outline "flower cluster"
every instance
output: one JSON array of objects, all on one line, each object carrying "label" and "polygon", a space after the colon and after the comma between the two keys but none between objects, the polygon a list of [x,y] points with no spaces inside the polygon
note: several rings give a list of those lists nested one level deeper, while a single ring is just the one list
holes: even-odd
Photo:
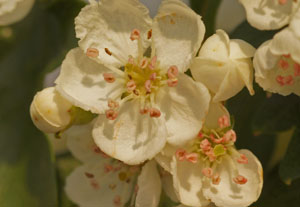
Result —
[{"label": "flower cluster", "polygon": [[[131,206],[154,207],[158,206],[162,189],[175,202],[194,207],[213,205],[222,206],[248,206],[259,198],[262,187],[262,167],[257,158],[248,150],[236,150],[235,143],[238,138],[231,123],[229,113],[221,102],[234,96],[246,86],[253,96],[253,69],[252,60],[255,50],[251,45],[241,40],[231,39],[220,29],[203,43],[205,28],[200,16],[179,0],[163,0],[155,19],[150,19],[148,9],[137,0],[90,0],[90,4],[84,7],[74,21],[79,47],[70,50],[62,64],[55,87],[47,88],[35,95],[30,110],[33,122],[42,131],[55,134],[68,140],[68,146],[73,155],[83,163],[67,178],[65,190],[72,201],[81,206]],[[184,72],[191,70],[192,78]]]}]

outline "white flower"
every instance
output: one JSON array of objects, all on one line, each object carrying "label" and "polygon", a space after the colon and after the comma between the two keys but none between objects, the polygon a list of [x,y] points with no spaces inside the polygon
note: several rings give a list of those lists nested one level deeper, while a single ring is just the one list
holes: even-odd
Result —
[{"label": "white flower", "polygon": [[278,29],[288,24],[290,21],[295,11],[299,6],[299,1],[291,0],[239,0],[245,8],[248,22],[253,26],[261,30],[269,30]]},{"label": "white flower", "polygon": [[160,198],[162,183],[155,161],[148,161],[145,165],[129,166],[104,154],[96,145],[93,141],[91,132],[92,130],[92,123],[86,125],[74,126],[66,131],[63,135],[67,140],[67,144],[74,156],[83,162],[83,165],[75,169],[66,180],[65,190],[70,199],[81,207],[96,207],[100,206],[115,207],[121,207],[128,203],[137,207],[157,207],[160,200]]},{"label": "white flower", "polygon": [[64,98],[56,91],[54,87],[50,87],[42,90],[35,95],[30,107],[30,112],[31,118],[36,127],[42,131],[49,133],[55,133],[64,129],[70,124],[71,120],[71,116],[70,112],[72,105],[69,101]]},{"label": "white flower", "polygon": [[254,56],[255,80],[264,90],[283,95],[288,95],[294,93],[300,96],[300,26],[300,9],[299,9],[288,27],[279,32],[274,36],[272,40],[267,41],[259,47]]},{"label": "white flower", "polygon": [[21,20],[22,19],[28,14],[31,9],[33,5],[35,0],[0,0],[0,26],[3,26],[11,24]]},{"label": "white flower", "polygon": [[[139,164],[146,160],[154,157],[164,146],[166,141],[175,144],[191,139],[195,135],[207,109],[210,98],[208,91],[201,83],[197,83],[183,73],[188,68],[200,45],[204,35],[204,26],[199,16],[179,0],[166,0],[162,2],[158,14],[152,22],[148,14],[148,10],[137,0],[104,0],[98,3],[92,0],[90,5],[84,7],[75,21],[77,37],[80,39],[78,48],[71,50],[62,64],[62,71],[56,82],[58,91],[66,98],[75,105],[98,114],[98,119],[93,129],[93,136],[96,143],[105,153],[128,164]],[[143,56],[152,41],[150,57]],[[182,127],[185,130],[177,130]]]},{"label": "white flower", "polygon": [[263,182],[261,165],[257,158],[248,150],[236,150],[234,144],[236,140],[236,135],[231,127],[227,110],[219,103],[212,103],[203,127],[195,139],[180,147],[167,146],[155,159],[168,171],[173,175],[174,188],[181,203],[188,206],[198,207],[208,205],[211,201],[217,206],[222,206],[241,207],[248,206],[252,203],[257,200],[261,192]]},{"label": "white flower", "polygon": [[196,81],[203,82],[214,95],[213,100],[214,102],[225,101],[238,93],[246,85],[251,95],[254,94],[252,83],[253,79],[253,70],[251,58],[254,54],[255,50],[251,45],[242,40],[236,39],[230,40],[227,34],[222,30],[217,30],[216,34],[213,35],[207,39],[201,48],[198,57],[195,58],[191,68],[192,74]]}]

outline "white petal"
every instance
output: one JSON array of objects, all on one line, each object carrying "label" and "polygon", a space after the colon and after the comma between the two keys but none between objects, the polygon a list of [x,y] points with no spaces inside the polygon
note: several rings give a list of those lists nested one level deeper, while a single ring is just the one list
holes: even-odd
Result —
[{"label": "white petal", "polygon": [[67,139],[67,146],[74,156],[78,159],[83,162],[96,161],[100,161],[105,158],[107,158],[101,152],[95,143],[92,136],[93,122],[90,123],[85,125],[74,125],[66,131],[63,133],[62,137],[66,139]]},{"label": "white petal", "polygon": [[151,118],[147,115],[141,115],[139,112],[139,104],[132,101],[123,104],[120,109],[118,117],[114,121],[110,121],[103,115],[99,115],[98,119],[93,130],[93,136],[96,144],[107,154],[128,164],[140,164],[146,160],[151,159],[165,146],[167,133],[163,117],[157,118]]},{"label": "white petal", "polygon": [[291,21],[289,26],[298,38],[300,38],[300,26],[299,28],[300,22],[300,6],[295,13]]},{"label": "white petal", "polygon": [[167,141],[171,144],[175,145],[179,145],[185,142],[194,138],[202,127],[203,120],[208,108],[210,100],[210,96],[208,91],[204,85],[198,82],[196,82],[191,78],[184,74],[178,75],[178,85],[175,87],[165,87],[157,97],[157,102],[159,105],[162,112],[165,113],[165,117],[167,130],[169,135]]},{"label": "white petal", "polygon": [[174,188],[178,198],[182,204],[190,206],[204,206],[209,204],[209,201],[203,196],[202,187],[203,183],[202,182],[202,176],[203,178],[201,171],[202,171],[203,165],[199,162],[195,164],[185,161],[178,161],[174,155],[173,158],[171,165],[171,171],[173,176]]},{"label": "white petal", "polygon": [[210,37],[206,40],[201,48],[198,56],[205,59],[218,61],[219,62],[227,62],[230,54],[230,41],[228,35],[222,30],[217,30],[215,34]]},{"label": "white petal", "polygon": [[242,185],[234,183],[232,179],[234,175],[234,169],[230,163],[229,159],[223,159],[221,164],[218,165],[217,170],[220,174],[221,182],[217,185],[212,184],[210,188],[204,188],[203,191],[204,195],[218,206],[229,207],[245,207],[256,201],[261,193],[263,181],[262,172],[262,167],[258,159],[248,150],[241,150],[238,152],[245,154],[248,159],[248,164],[237,164],[238,173],[248,179],[248,183]]},{"label": "white petal", "polygon": [[168,172],[171,172],[171,164],[172,158],[175,153],[177,148],[169,144],[166,144],[164,148],[160,151],[160,153],[156,155],[155,159],[159,164],[162,168]]},{"label": "white petal", "polygon": [[205,120],[204,124],[206,128],[211,129],[216,129],[220,127],[218,123],[218,119],[223,116],[225,115],[226,116],[230,119],[230,115],[229,113],[222,103],[218,102],[217,103],[213,102],[211,102],[209,108],[209,110],[206,117],[205,116]]},{"label": "white petal", "polygon": [[[77,168],[67,177],[66,182],[65,190],[69,198],[74,202],[79,205],[83,207],[113,206],[123,206],[129,199],[133,191],[134,179],[127,180],[121,181],[119,178],[119,173],[122,172],[123,168],[120,170],[108,172],[105,171],[105,166],[108,165],[115,167],[118,167],[119,163],[113,162],[115,163],[110,162],[113,160],[107,160],[100,162],[93,162],[89,163]],[[117,204],[120,197],[120,205],[115,205]]]},{"label": "white petal", "polygon": [[177,203],[179,202],[176,194],[175,191],[173,183],[173,178],[171,174],[166,172],[162,175],[161,181],[162,179],[162,186],[164,191],[169,198],[173,201]]},{"label": "white petal", "polygon": [[61,94],[63,96],[76,106],[83,108],[84,110],[91,111],[94,113],[103,113],[107,107],[107,96],[114,88],[118,88],[121,84],[117,81],[113,83],[108,83],[104,80],[103,73],[112,73],[112,71],[92,60],[86,56],[80,48],[75,48],[70,51],[67,55],[61,67],[61,72],[59,76],[55,82],[57,84],[56,88]]},{"label": "white petal", "polygon": [[182,2],[178,0],[164,0],[159,8],[158,15],[155,17],[153,25],[153,47],[160,63],[160,67],[168,69],[171,65],[176,65],[179,70],[183,72],[187,70],[190,65],[192,59],[196,54],[198,49],[199,49],[205,33],[205,28],[200,16],[198,15]]},{"label": "white petal", "polygon": [[[75,25],[76,35],[80,40],[79,45],[85,52],[89,48],[96,48],[99,52],[98,58],[102,63],[117,66],[121,66],[125,64],[124,61],[128,60],[129,55],[137,58],[138,52],[138,46],[137,41],[130,40],[130,36],[133,29],[137,29],[140,30],[141,36],[143,43],[144,49],[148,47],[149,43],[146,41],[148,32],[151,28],[152,21],[147,8],[137,0],[102,0],[99,4],[95,3],[87,6],[83,8],[75,20]],[[109,55],[105,52],[105,48],[107,48],[114,54],[123,60],[121,61],[114,57]]]},{"label": "white petal", "polygon": [[250,58],[254,57],[255,49],[253,46],[246,42],[242,40],[238,39],[233,39],[231,40],[230,41],[230,58],[233,59]]},{"label": "white petal", "polygon": [[278,29],[287,24],[290,20],[290,16],[293,10],[293,1],[287,1],[286,5],[281,5],[277,2],[279,1],[269,0],[238,0],[242,3],[246,10],[248,23],[249,22],[253,27],[255,27],[261,30],[269,30]]},{"label": "white petal", "polygon": [[138,190],[136,198],[135,206],[138,207],[157,207],[159,203],[160,200],[161,188],[162,187],[161,182],[160,176],[157,169],[156,163],[155,161],[151,161],[149,162],[143,166],[142,171],[138,178]]},{"label": "white petal", "polygon": [[0,12],[0,26],[4,26],[7,25],[12,24],[21,20],[29,13],[35,1],[36,0],[6,0],[5,2],[1,1]]}]

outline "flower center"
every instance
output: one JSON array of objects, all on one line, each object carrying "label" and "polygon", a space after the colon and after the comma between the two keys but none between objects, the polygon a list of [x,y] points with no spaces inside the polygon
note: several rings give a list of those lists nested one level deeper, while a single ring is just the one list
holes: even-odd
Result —
[{"label": "flower center", "polygon": [[294,61],[289,54],[287,55],[282,55],[277,64],[278,70],[277,69],[276,81],[279,85],[283,87],[286,86],[291,86],[296,84],[300,84],[300,64]]}]

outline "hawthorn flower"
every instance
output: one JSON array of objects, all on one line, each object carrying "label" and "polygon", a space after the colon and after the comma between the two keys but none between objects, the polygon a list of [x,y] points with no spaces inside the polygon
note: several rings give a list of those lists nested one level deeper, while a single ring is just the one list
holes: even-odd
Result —
[{"label": "hawthorn flower", "polygon": [[272,30],[281,28],[289,23],[295,11],[299,6],[299,1],[291,0],[239,0],[244,7],[246,11],[248,21],[252,26],[261,30]]},{"label": "hawthorn flower", "polygon": [[3,26],[11,24],[21,20],[22,19],[28,14],[31,9],[33,5],[35,0],[0,0],[0,26]]},{"label": "hawthorn flower", "polygon": [[129,166],[118,160],[116,160],[103,153],[100,149],[94,142],[92,136],[92,123],[86,125],[74,126],[66,131],[65,131],[63,135],[67,140],[67,145],[68,147],[76,158],[83,162],[83,164],[77,168],[67,177],[66,182],[65,190],[70,199],[81,207],[108,206],[117,207],[121,207],[127,204],[138,207],[155,207],[159,204],[162,185],[162,181],[158,170],[155,161],[150,161],[143,165]]},{"label": "hawthorn flower", "polygon": [[[91,4],[84,7],[75,21],[75,26],[80,48],[76,48],[70,51],[63,62],[60,75],[56,81],[56,89],[74,105],[99,115],[93,129],[93,136],[96,144],[107,154],[128,164],[139,164],[146,160],[154,157],[165,145],[166,141],[177,144],[193,138],[197,133],[198,128],[208,108],[210,96],[204,85],[196,82],[183,73],[187,70],[203,39],[205,29],[201,18],[182,2],[178,0],[164,0],[157,15],[152,22],[147,9],[137,0],[104,0],[100,2],[90,0]],[[146,56],[148,50],[151,42],[151,56]],[[186,130],[177,130],[182,127]]]},{"label": "hawthorn flower", "polygon": [[299,9],[292,20],[289,26],[276,34],[272,40],[267,41],[260,46],[256,52],[254,58],[255,77],[256,81],[264,90],[283,95],[288,95],[294,93],[300,96],[300,32],[299,28],[300,22],[300,9]]},{"label": "hawthorn flower", "polygon": [[245,85],[252,96],[254,92],[252,84],[253,78],[253,68],[251,58],[254,54],[255,50],[251,45],[242,40],[236,39],[230,40],[227,34],[222,30],[217,30],[216,34],[213,35],[207,39],[201,48],[198,57],[195,58],[191,68],[192,74],[196,81],[202,82],[214,95],[213,100],[215,102],[223,101],[228,99],[237,94]]},{"label": "hawthorn flower", "polygon": [[169,145],[155,158],[161,165],[161,166],[172,174],[175,191],[181,203],[187,206],[199,207],[209,205],[211,201],[217,206],[222,206],[241,207],[248,206],[252,203],[257,200],[261,192],[263,180],[262,173],[262,166],[256,157],[248,150],[236,150],[234,144],[236,140],[236,135],[230,123],[228,111],[219,103],[212,103],[203,127],[196,138],[188,142],[184,145],[176,147]]}]

